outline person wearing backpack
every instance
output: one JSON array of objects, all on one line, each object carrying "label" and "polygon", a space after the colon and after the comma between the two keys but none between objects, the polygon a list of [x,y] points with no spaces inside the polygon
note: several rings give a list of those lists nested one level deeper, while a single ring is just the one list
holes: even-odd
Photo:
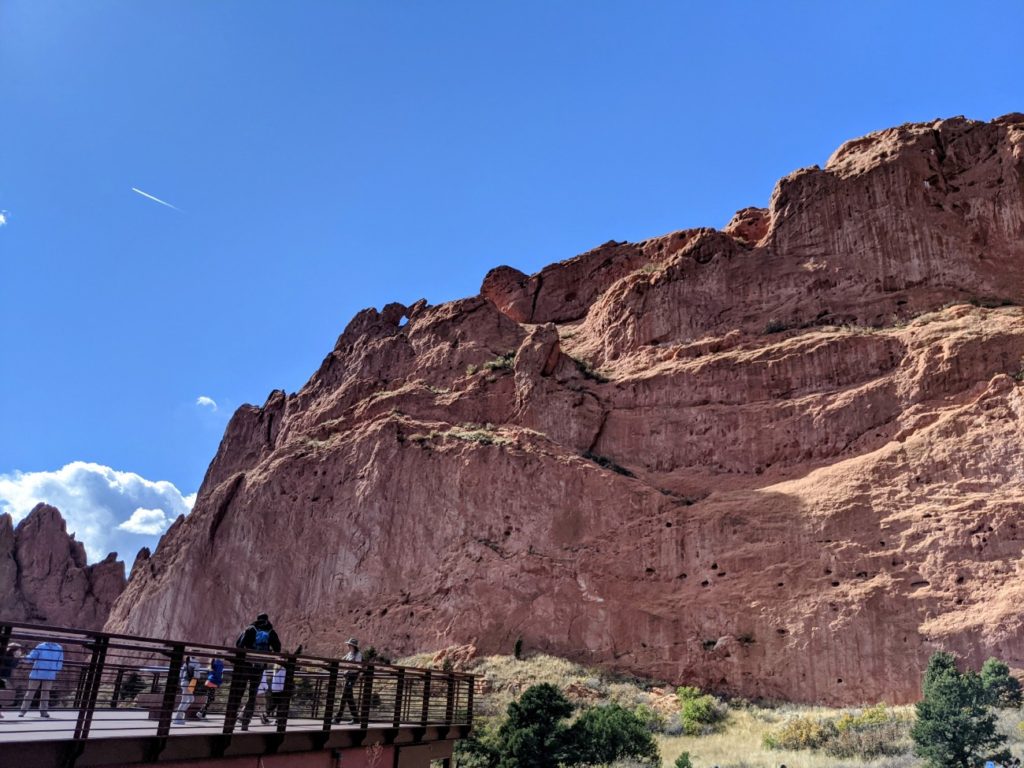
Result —
[{"label": "person wearing backpack", "polygon": [[174,714],[174,724],[181,725],[185,723],[185,714],[195,699],[195,691],[198,683],[199,665],[191,656],[186,656],[179,673],[179,680],[180,700]]},{"label": "person wearing backpack", "polygon": [[[247,699],[241,719],[241,731],[246,731],[255,711],[257,694],[262,674],[266,666],[264,662],[254,662],[246,661],[239,664],[233,673],[240,681],[240,685],[232,684],[231,693],[236,709],[247,689]],[[261,613],[240,635],[235,643],[237,648],[261,652],[270,652],[279,653],[281,649],[281,642],[266,613]]]}]

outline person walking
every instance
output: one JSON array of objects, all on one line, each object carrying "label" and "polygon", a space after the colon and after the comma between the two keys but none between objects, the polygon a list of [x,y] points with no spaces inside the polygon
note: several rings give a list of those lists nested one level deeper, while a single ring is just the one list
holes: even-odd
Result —
[{"label": "person walking", "polygon": [[[359,717],[354,697],[354,686],[360,675],[359,669],[349,669],[345,674],[345,682],[340,706],[333,720],[334,725],[344,722],[350,724],[356,723]],[[362,665],[363,658],[356,638],[350,638],[346,643],[348,651],[341,661]],[[342,720],[346,706],[350,709],[351,719]]]},{"label": "person walking", "polygon": [[197,714],[197,718],[205,719],[209,710],[215,699],[217,692],[223,681],[224,664],[222,660],[216,657],[210,657],[206,678],[204,685],[206,699],[201,709]]},{"label": "person walking", "polygon": [[[0,690],[5,690],[12,689],[12,697],[14,693],[11,681],[14,671],[19,663],[21,658],[21,644],[14,642],[7,644],[7,649],[0,658]],[[0,712],[0,719],[4,718],[1,710]],[[0,709],[4,705],[0,702]],[[13,704],[14,698],[11,699]]]},{"label": "person walking", "polygon": [[264,712],[261,716],[261,720],[264,725],[268,724],[271,718],[282,714],[285,698],[284,693],[286,677],[286,668],[280,664],[275,664],[264,671],[259,690],[264,696]]},{"label": "person walking", "polygon": [[53,683],[63,666],[63,648],[58,642],[44,641],[35,646],[24,659],[33,663],[29,676],[29,683],[20,707],[19,717],[24,717],[28,710],[37,691],[41,694],[39,708],[41,717],[46,718],[51,717],[48,713],[50,694]]},{"label": "person walking", "polygon": [[[242,731],[247,731],[256,707],[256,699],[263,670],[267,665],[263,662],[253,662],[246,660],[239,663],[233,672],[234,678],[229,696],[228,709],[237,712],[242,696],[248,694],[244,710],[240,719]],[[236,648],[255,651],[280,653],[281,643],[278,635],[266,613],[260,613],[253,622],[240,635],[236,641]]]},{"label": "person walking", "polygon": [[180,725],[185,723],[185,715],[195,698],[195,691],[198,684],[199,664],[189,656],[185,656],[179,675],[179,702],[174,715],[174,723]]}]

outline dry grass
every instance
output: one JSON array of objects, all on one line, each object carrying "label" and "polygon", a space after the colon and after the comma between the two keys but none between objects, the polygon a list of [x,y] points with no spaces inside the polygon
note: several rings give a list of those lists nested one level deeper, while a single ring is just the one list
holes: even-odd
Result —
[{"label": "dry grass", "polygon": [[778,709],[765,709],[754,707],[743,710],[731,710],[722,732],[704,736],[657,736],[663,766],[672,766],[680,753],[689,752],[694,768],[720,767],[777,768],[781,765],[793,768],[905,768],[918,765],[918,761],[911,755],[879,759],[875,761],[843,761],[820,752],[806,751],[771,750],[762,746],[765,732],[789,716],[798,715],[818,717],[827,717],[836,715],[843,710],[789,705]]}]

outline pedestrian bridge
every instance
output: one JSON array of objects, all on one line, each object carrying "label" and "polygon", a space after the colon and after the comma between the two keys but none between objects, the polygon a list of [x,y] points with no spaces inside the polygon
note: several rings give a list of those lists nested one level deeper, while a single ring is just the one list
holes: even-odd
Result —
[{"label": "pedestrian bridge", "polygon": [[[433,760],[449,765],[455,741],[467,736],[472,726],[474,677],[466,673],[371,663],[359,664],[308,655],[266,653],[215,646],[27,624],[0,622],[0,657],[18,644],[26,655],[40,643],[57,643],[62,651],[62,664],[48,694],[48,717],[44,717],[41,691],[34,691],[23,718],[18,716],[30,685],[29,675],[33,664],[23,658],[0,693],[0,768],[110,768],[159,764],[165,768],[247,767],[269,768],[427,768]],[[269,718],[262,718],[267,696],[257,696],[256,713],[245,731],[242,726],[248,696],[245,670],[277,664],[285,672],[279,705]],[[203,720],[196,713],[207,700],[203,683],[210,658],[220,658],[225,664],[224,678]],[[201,668],[194,702],[182,697],[182,670],[191,658]],[[333,724],[345,699],[349,702],[341,724]]]}]

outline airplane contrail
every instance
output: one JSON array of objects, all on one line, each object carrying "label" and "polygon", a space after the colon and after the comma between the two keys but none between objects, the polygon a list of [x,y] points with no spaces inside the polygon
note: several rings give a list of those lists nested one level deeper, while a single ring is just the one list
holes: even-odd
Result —
[{"label": "airplane contrail", "polygon": [[184,212],[182,210],[171,204],[139,189],[132,186],[131,190],[144,197],[154,201],[160,204],[180,212]]}]

